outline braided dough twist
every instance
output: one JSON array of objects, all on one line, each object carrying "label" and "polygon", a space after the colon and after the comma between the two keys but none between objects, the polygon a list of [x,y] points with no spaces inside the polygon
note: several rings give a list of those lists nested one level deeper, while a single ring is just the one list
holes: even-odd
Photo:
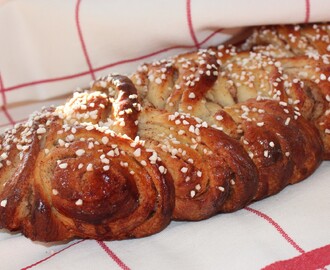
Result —
[{"label": "braided dough twist", "polygon": [[110,75],[93,82],[90,88],[76,93],[63,106],[53,107],[31,115],[28,121],[5,132],[0,138],[0,228],[17,231],[34,240],[45,241],[67,240],[74,237],[113,240],[148,236],[164,229],[171,220],[202,220],[219,213],[236,211],[255,201],[277,193],[289,184],[294,184],[308,177],[318,166],[322,160],[330,158],[329,126],[330,78],[329,61],[329,25],[277,26],[257,29],[242,46],[221,46],[184,54],[165,60],[142,65],[132,76]]}]

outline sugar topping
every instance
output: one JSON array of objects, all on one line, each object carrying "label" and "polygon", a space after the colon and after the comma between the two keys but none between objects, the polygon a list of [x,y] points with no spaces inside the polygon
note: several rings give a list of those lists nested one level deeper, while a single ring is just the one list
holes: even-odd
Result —
[{"label": "sugar topping", "polygon": [[7,199],[5,199],[0,202],[0,206],[5,208],[7,205]]}]

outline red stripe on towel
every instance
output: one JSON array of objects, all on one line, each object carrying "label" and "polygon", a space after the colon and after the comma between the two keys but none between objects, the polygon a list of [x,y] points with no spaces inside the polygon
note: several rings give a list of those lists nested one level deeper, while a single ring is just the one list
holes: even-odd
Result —
[{"label": "red stripe on towel", "polygon": [[64,251],[84,241],[85,240],[81,240],[79,241],[74,243],[58,251],[47,257],[32,264],[21,269],[21,270],[25,270],[30,269],[42,263],[43,262],[48,260]]},{"label": "red stripe on towel", "polygon": [[311,10],[310,0],[305,0],[305,18],[304,22],[307,23],[309,23],[310,19],[310,8]]},{"label": "red stripe on towel", "polygon": [[198,47],[199,49],[200,45],[198,41],[194,30],[192,21],[191,6],[191,0],[186,0],[186,12],[188,25],[190,34],[193,41],[197,49]]},{"label": "red stripe on towel", "polygon": [[283,270],[296,269],[313,270],[317,269],[322,270],[320,269],[325,269],[326,266],[330,265],[330,245],[326,245],[326,246],[318,248],[300,255],[290,259],[276,262],[269,265],[263,268],[263,270]]},{"label": "red stripe on towel", "polygon": [[250,207],[245,207],[246,210],[253,213],[262,218],[272,225],[290,245],[291,245],[300,253],[304,253],[305,251],[288,235],[279,224],[275,222],[272,218],[265,214],[261,212]]},{"label": "red stripe on towel", "polygon": [[89,73],[91,74],[93,80],[95,80],[95,77],[94,70],[93,70],[89,55],[88,54],[85,42],[82,34],[80,22],[79,12],[80,8],[81,0],[77,0],[75,12],[75,17],[76,25],[79,37],[80,42],[82,47],[85,58],[87,64],[89,69]]},{"label": "red stripe on towel", "polygon": [[121,269],[126,270],[130,270],[130,269],[115,253],[102,241],[97,241],[97,242],[101,247]]}]

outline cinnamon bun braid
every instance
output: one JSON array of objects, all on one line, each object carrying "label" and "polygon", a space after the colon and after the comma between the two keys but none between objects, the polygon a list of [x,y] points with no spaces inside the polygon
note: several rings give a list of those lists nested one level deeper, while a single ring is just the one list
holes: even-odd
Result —
[{"label": "cinnamon bun braid", "polygon": [[[122,239],[148,236],[165,228],[171,220],[202,220],[219,213],[236,211],[255,201],[277,193],[289,184],[294,184],[308,177],[328,154],[327,111],[328,88],[326,84],[316,83],[313,78],[321,72],[328,72],[327,66],[304,56],[278,56],[262,52],[250,43],[250,52],[234,46],[222,46],[179,55],[172,58],[142,65],[132,76],[111,75],[97,79],[90,88],[77,92],[63,106],[53,107],[32,115],[26,123],[18,124],[0,137],[0,228],[21,232],[32,240],[49,241],[67,240],[75,237],[107,240]],[[301,69],[308,75],[302,79],[298,76]]]},{"label": "cinnamon bun braid", "polygon": [[261,27],[255,29],[253,33],[242,46],[242,50],[249,50],[259,55],[262,54],[274,59],[286,80],[291,90],[290,84],[297,84],[300,89],[298,95],[288,91],[288,95],[292,103],[300,109],[304,116],[315,124],[321,135],[325,148],[324,155],[324,159],[330,159],[330,26],[327,22],[322,24],[286,25]]},{"label": "cinnamon bun braid", "polygon": [[[288,94],[288,87],[282,76],[282,72],[268,56],[252,54],[257,57],[252,57],[250,52],[237,52],[236,47],[231,46],[227,47],[221,46],[217,49],[212,48],[194,53],[180,55],[173,59],[142,65],[137,73],[133,74],[132,79],[143,97],[141,101],[144,108],[149,107],[192,115],[199,118],[212,128],[222,131],[229,136],[239,141],[255,164],[259,175],[258,180],[257,191],[251,200],[257,200],[277,193],[289,183],[295,183],[304,179],[318,166],[323,154],[322,143],[317,131],[304,118],[299,107],[290,105]],[[305,138],[294,135],[297,129],[304,132],[311,141],[304,143]],[[302,93],[301,89],[295,84],[289,89],[298,95]],[[233,211],[239,208],[224,207],[225,211]],[[301,144],[309,146],[303,150]],[[237,160],[233,164],[240,164]],[[245,174],[234,174],[237,176]],[[235,178],[233,182],[238,183]]]},{"label": "cinnamon bun braid", "polygon": [[[166,174],[161,170],[163,166],[154,150],[144,147],[142,141],[133,140],[126,135],[119,135],[110,128],[126,128],[112,119],[111,106],[119,108],[122,103],[127,104],[119,111],[130,109],[134,112],[134,102],[128,107],[129,99],[121,100],[121,85],[125,86],[124,95],[129,94],[134,87],[126,87],[127,78],[119,76],[112,78],[121,84],[116,86],[118,99],[110,105],[100,106],[108,101],[110,94],[99,91],[78,93],[63,106],[33,115],[28,122],[6,132],[2,139],[1,147],[2,167],[0,171],[1,186],[0,191],[0,227],[15,231],[20,230],[30,239],[42,241],[58,241],[77,237],[109,240],[141,237],[156,233],[164,228],[171,220],[174,204],[174,195],[173,182],[170,174]],[[134,120],[136,115],[123,123],[129,124],[130,120]],[[105,110],[109,112],[105,118]]]}]

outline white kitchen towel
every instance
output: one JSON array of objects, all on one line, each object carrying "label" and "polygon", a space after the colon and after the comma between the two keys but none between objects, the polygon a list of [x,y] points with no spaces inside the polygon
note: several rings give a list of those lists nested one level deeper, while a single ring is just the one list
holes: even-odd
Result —
[{"label": "white kitchen towel", "polygon": [[240,34],[244,27],[258,24],[291,23],[319,21],[329,20],[330,1],[324,0],[249,0],[142,0],[24,0],[2,1],[0,12],[0,59],[1,93],[0,106],[21,102],[48,99],[72,92],[75,88],[88,86],[89,81],[110,72],[129,73],[136,69],[139,63],[165,57],[196,48],[218,44]]}]

